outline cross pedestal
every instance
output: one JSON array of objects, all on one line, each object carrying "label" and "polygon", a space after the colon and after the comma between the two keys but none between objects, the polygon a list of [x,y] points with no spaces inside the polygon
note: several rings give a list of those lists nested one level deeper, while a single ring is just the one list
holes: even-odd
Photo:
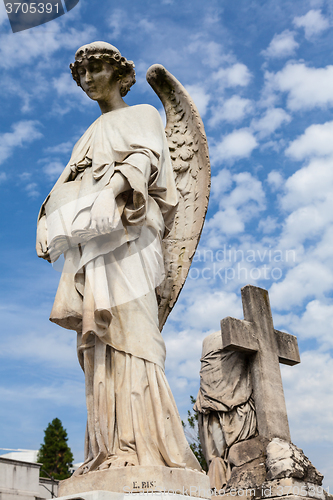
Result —
[{"label": "cross pedestal", "polygon": [[244,321],[229,317],[225,318],[221,321],[222,343],[223,348],[227,350],[247,352],[250,356],[252,383],[257,419],[257,423],[259,435],[269,440],[277,437],[286,441],[290,442],[290,434],[279,363],[291,365],[300,363],[300,359],[297,341],[295,336],[274,329],[268,294],[266,290],[251,285],[247,285],[241,289],[244,317]]}]

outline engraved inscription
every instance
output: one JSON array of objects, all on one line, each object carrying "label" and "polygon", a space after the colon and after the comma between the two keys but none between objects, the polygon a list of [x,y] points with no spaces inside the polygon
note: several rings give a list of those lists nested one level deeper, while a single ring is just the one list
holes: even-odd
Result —
[{"label": "engraved inscription", "polygon": [[150,480],[148,481],[144,481],[140,482],[136,481],[133,481],[133,485],[132,488],[135,489],[145,489],[156,488],[156,480]]}]

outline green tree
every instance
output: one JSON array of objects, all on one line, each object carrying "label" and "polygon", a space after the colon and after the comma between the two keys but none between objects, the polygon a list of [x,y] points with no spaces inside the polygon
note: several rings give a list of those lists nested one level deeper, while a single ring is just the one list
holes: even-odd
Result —
[{"label": "green tree", "polygon": [[47,427],[45,430],[44,441],[38,453],[38,462],[42,464],[41,473],[40,472],[41,477],[48,477],[48,474],[54,478],[60,480],[70,477],[69,466],[71,468],[74,458],[70,448],[67,443],[68,439],[66,430],[62,427],[62,422],[56,417]]},{"label": "green tree", "polygon": [[[198,429],[198,413],[194,411],[188,410],[187,424],[183,420],[182,422],[183,428],[184,426],[185,435],[188,441],[193,452],[200,464],[203,470],[207,472],[208,470],[207,464],[203,453],[200,441]],[[192,406],[196,400],[190,395],[190,399]]]}]

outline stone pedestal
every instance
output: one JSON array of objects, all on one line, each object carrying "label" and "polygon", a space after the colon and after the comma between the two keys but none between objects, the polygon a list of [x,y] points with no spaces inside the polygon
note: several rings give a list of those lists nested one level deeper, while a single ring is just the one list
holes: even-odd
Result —
[{"label": "stone pedestal", "polygon": [[[149,493],[145,494],[141,493],[133,493],[137,497],[130,496],[133,494],[129,493],[124,494],[122,493],[115,493],[104,491],[96,491],[92,492],[88,492],[82,493],[78,495],[71,495],[58,498],[58,500],[126,500],[142,498],[142,494],[148,500],[190,500],[188,495],[168,493]],[[206,499],[200,498],[199,500],[204,500]]]},{"label": "stone pedestal", "polygon": [[[83,500],[96,500],[90,495],[97,492],[117,494],[114,498],[121,500],[119,495],[140,493],[141,495],[148,494],[150,499],[152,494],[157,494],[158,498],[161,499],[161,494],[171,495],[176,494],[179,500],[179,495],[190,496],[198,498],[211,499],[210,484],[208,476],[204,473],[188,469],[172,468],[161,466],[127,466],[125,467],[110,468],[106,470],[90,472],[81,476],[72,477],[61,482],[59,488],[59,497],[83,498]],[[98,500],[106,500],[99,496]],[[90,492],[89,498],[85,496]]]},{"label": "stone pedestal", "polygon": [[316,500],[333,500],[333,495],[328,494],[323,488],[317,484],[306,482],[292,478],[284,478],[265,482],[262,485],[254,487],[235,487],[228,491],[222,490],[215,494],[226,500],[235,500],[235,498],[239,499],[241,497],[247,500],[273,500],[277,499],[284,500],[309,500],[310,498]]}]

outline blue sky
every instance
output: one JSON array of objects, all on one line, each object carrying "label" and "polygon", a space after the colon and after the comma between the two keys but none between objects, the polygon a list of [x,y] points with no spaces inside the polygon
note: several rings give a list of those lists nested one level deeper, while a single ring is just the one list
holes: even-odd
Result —
[{"label": "blue sky", "polygon": [[190,396],[198,391],[201,345],[203,337],[219,328],[219,321],[226,316],[242,317],[240,288],[249,282],[269,290],[275,327],[298,336],[302,362],[298,367],[281,367],[293,443],[301,447],[326,478],[323,485],[333,488],[333,336],[333,268],[332,263],[333,223],[333,53],[332,49],[333,3],[325,0],[252,0],[222,1],[124,0],[119,4],[104,0],[96,1],[82,0],[71,12],[42,26],[13,34],[1,2],[0,7],[0,61],[2,86],[0,112],[0,183],[2,209],[1,284],[0,447],[37,449],[42,441],[44,428],[55,416],[63,420],[76,461],[82,460],[86,413],[84,395],[84,380],[76,358],[74,333],[51,324],[48,319],[60,274],[35,255],[35,226],[39,207],[67,162],[74,143],[99,115],[98,105],[88,99],[72,80],[68,67],[80,45],[96,40],[109,41],[136,64],[137,82],[126,98],[128,104],[151,103],[161,110],[162,106],[144,78],[150,64],[161,63],[185,85],[201,112],[209,142],[212,166],[212,189],[207,219],[199,248],[184,290],[164,329],[167,352],[167,375],[182,417],[186,416]]}]

